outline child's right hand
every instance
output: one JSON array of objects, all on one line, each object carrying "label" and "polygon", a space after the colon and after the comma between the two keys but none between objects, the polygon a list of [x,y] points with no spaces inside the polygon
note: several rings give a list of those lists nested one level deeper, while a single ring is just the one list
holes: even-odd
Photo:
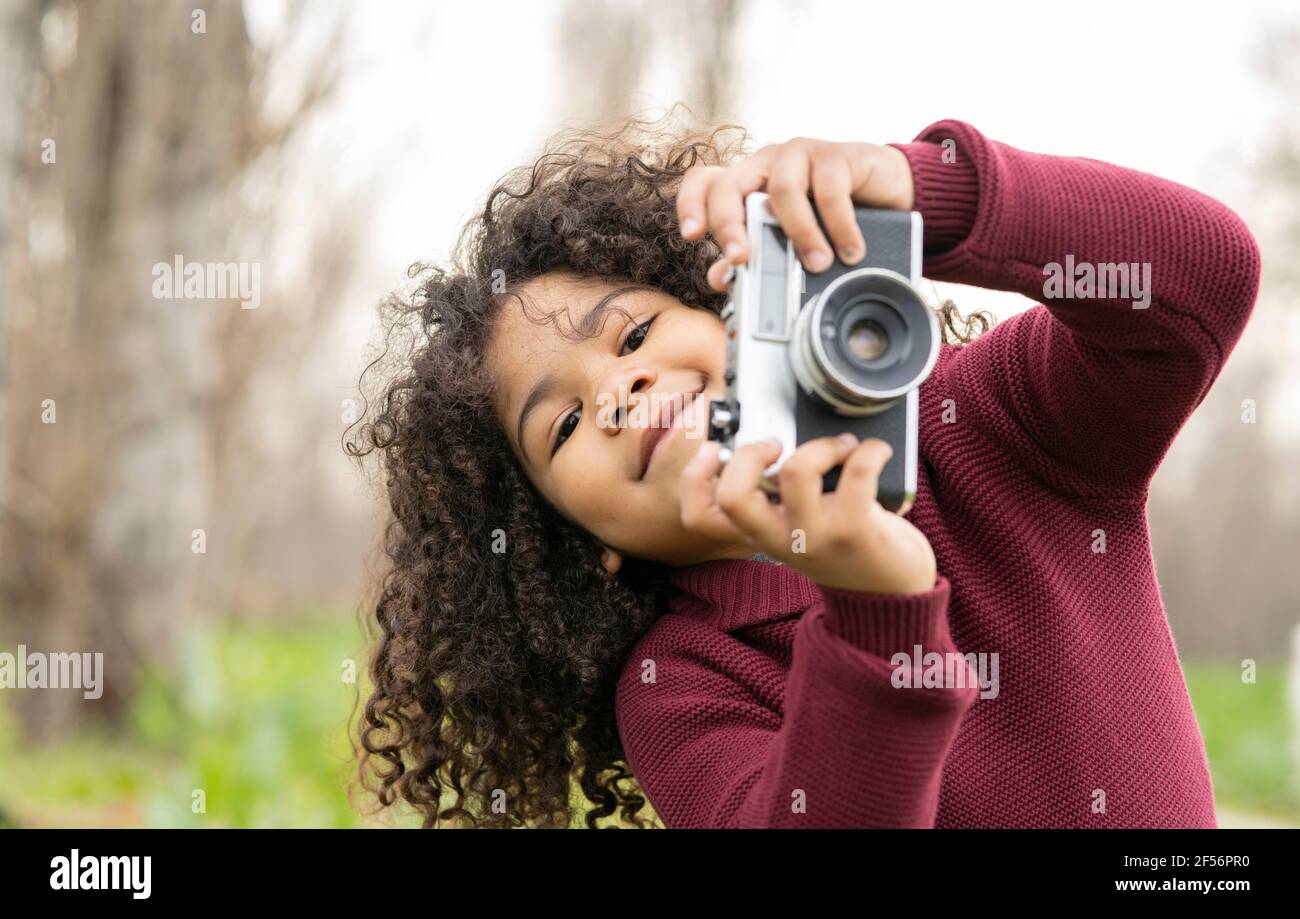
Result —
[{"label": "child's right hand", "polygon": [[[839,142],[797,137],[786,142],[766,145],[752,155],[724,166],[694,165],[686,172],[675,201],[683,238],[694,239],[709,231],[725,254],[707,272],[708,285],[721,292],[727,291],[726,272],[731,265],[747,263],[750,245],[745,227],[745,198],[750,191],[767,191],[770,209],[795,247],[802,264],[812,273],[822,272],[832,265],[831,242],[845,264],[856,265],[865,255],[867,246],[854,215],[854,205],[911,210],[915,203],[915,185],[908,157],[895,147],[871,143]],[[814,204],[832,239],[828,242],[814,215]]]},{"label": "child's right hand", "polygon": [[[782,463],[778,475],[781,503],[773,504],[759,484],[766,468],[780,456],[781,446],[775,441],[741,446],[719,475],[718,442],[707,441],[683,471],[680,484],[681,520],[686,528],[721,541],[745,542],[825,586],[870,593],[915,593],[934,589],[938,565],[927,538],[903,516],[887,511],[876,499],[879,475],[893,451],[884,441],[872,437],[859,444],[850,434],[807,441]],[[844,463],[835,492],[822,492],[822,476],[839,463]]]}]

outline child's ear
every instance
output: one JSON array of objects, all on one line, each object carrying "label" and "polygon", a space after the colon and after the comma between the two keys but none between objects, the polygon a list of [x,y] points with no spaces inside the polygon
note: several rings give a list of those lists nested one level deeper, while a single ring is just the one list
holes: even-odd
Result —
[{"label": "child's ear", "polygon": [[606,546],[602,545],[602,553],[601,562],[608,574],[612,575],[616,574],[621,567],[623,559],[622,555],[618,552]]}]

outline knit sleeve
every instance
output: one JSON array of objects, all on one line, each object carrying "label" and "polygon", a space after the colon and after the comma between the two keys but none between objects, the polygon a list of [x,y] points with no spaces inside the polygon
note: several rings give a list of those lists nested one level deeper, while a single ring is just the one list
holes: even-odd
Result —
[{"label": "knit sleeve", "polygon": [[[639,649],[619,684],[616,711],[627,762],[658,816],[671,828],[933,827],[943,766],[962,718],[979,693],[978,677],[953,647],[946,623],[950,585],[941,574],[930,591],[913,594],[870,594],[826,588],[798,622],[784,695],[774,706],[772,688],[782,677],[770,659],[726,634],[702,629]],[[911,659],[936,651],[952,665],[952,677],[941,685],[901,675],[918,676],[896,653]]]},{"label": "knit sleeve", "polygon": [[908,156],[925,229],[924,275],[934,279],[1018,292],[1038,305],[1003,321],[958,352],[948,367],[958,423],[968,418],[989,441],[1009,452],[1059,491],[1101,497],[1142,495],[1177,432],[1204,398],[1243,331],[1257,295],[1260,273],[1259,248],[1243,221],[1225,205],[1197,191],[1153,175],[1091,159],[1032,153],[988,139],[967,123],[945,119],[926,128],[913,143],[894,145]]}]

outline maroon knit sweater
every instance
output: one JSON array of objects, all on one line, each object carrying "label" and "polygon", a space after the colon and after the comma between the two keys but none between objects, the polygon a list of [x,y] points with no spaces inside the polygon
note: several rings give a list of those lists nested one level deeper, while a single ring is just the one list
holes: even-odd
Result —
[{"label": "maroon knit sweater", "polygon": [[[1232,210],[1203,194],[1155,176],[1090,159],[1029,153],[988,139],[963,121],[933,123],[902,150],[911,162],[923,228],[926,277],[1017,292],[1043,302],[1002,322],[967,346],[943,345],[934,371],[921,388],[919,488],[909,517],[934,547],[940,576],[926,594],[878,595],[822,587],[783,564],[756,559],[714,561],[673,569],[671,609],[636,643],[617,685],[617,721],[629,765],[661,820],[669,827],[1215,827],[1216,817],[1206,755],[1159,593],[1146,520],[1148,483],[1176,434],[1207,393],[1242,332],[1257,294],[1261,258],[1252,235]],[[1151,304],[1134,309],[1138,297],[1058,299],[1045,291],[1045,265],[1149,262]],[[894,688],[895,653],[998,654],[996,695],[953,667],[944,684]]]}]

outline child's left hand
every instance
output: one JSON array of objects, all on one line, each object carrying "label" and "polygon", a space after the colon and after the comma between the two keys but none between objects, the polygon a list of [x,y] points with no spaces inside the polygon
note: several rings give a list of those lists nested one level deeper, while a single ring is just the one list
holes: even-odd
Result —
[{"label": "child's left hand", "polygon": [[908,160],[898,148],[870,143],[842,143],[798,137],[786,142],[764,146],[752,155],[727,166],[695,165],[684,176],[676,200],[679,223],[684,238],[696,239],[709,229],[725,254],[708,271],[708,282],[716,291],[725,292],[728,267],[747,262],[749,247],[745,224],[744,197],[752,191],[767,191],[772,210],[808,271],[817,273],[831,266],[831,246],[817,225],[809,190],[842,261],[855,265],[865,254],[865,244],[854,216],[853,205],[911,210],[914,202],[913,178]]}]

